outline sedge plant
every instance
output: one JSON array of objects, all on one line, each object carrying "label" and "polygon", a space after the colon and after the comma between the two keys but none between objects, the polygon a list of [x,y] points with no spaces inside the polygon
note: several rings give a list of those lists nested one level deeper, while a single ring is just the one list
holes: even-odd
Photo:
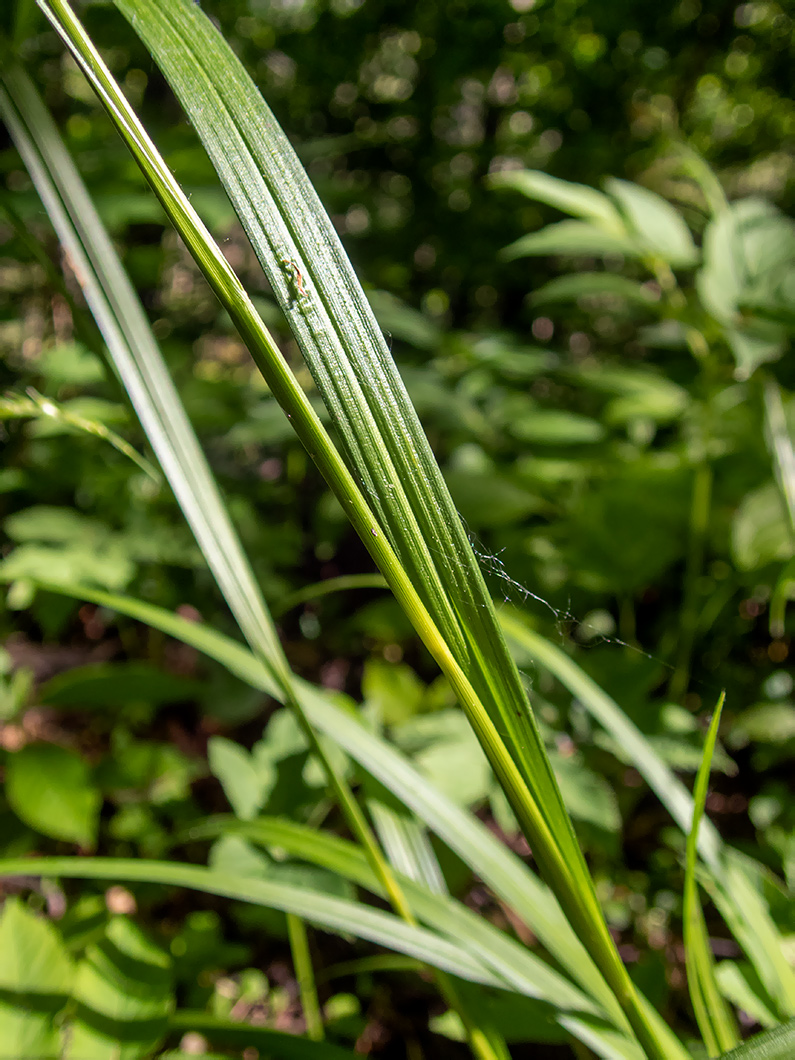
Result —
[{"label": "sedge plant", "polygon": [[[198,647],[293,709],[359,847],[353,849],[263,820],[243,828],[249,839],[301,853],[386,896],[402,919],[263,881],[231,879],[216,871],[175,863],[123,862],[100,858],[2,862],[1,871],[162,882],[270,905],[287,911],[310,1037],[322,1037],[302,918],[384,943],[436,967],[442,992],[462,1016],[473,1050],[483,1058],[508,1055],[497,1028],[471,1021],[448,974],[549,999],[565,1029],[604,1056],[684,1058],[688,1053],[630,980],[607,928],[522,683],[476,561],[443,480],[366,300],[330,224],[288,142],[237,59],[199,7],[184,0],[119,0],[117,5],[143,39],[189,114],[227,190],[304,355],[341,441],[335,446],[239,281],[171,174],[75,15],[63,0],[41,0],[40,6],[69,47],[220,302],[228,311],[266,381],[415,629],[451,685],[526,835],[549,891],[424,786],[395,752],[370,736],[291,674],[265,606],[186,419],[151,343],[139,352],[140,335],[148,333],[95,218],[79,200],[85,189],[57,187],[58,163],[29,132],[36,106],[21,75],[4,72],[3,112],[69,253],[124,385],[251,651],[148,605],[95,591],[53,585],[149,623]],[[323,745],[329,736],[407,804],[526,916],[567,974],[560,974],[472,917],[464,908],[397,874],[385,858],[358,803]],[[695,822],[689,862],[695,858]],[[692,943],[703,951],[703,934]]]}]

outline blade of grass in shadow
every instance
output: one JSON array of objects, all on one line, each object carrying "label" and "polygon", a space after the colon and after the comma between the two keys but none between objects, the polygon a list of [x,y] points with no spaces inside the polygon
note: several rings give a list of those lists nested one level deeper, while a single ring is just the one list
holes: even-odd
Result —
[{"label": "blade of grass in shadow", "polygon": [[317,992],[306,926],[303,919],[291,913],[287,913],[287,922],[288,936],[300,998],[304,1016],[307,1036],[311,1041],[323,1041],[324,1037],[323,1019]]},{"label": "blade of grass in shadow", "polygon": [[[8,64],[3,67],[0,108],[64,247],[110,352],[112,360],[214,576],[246,639],[283,692],[282,699],[293,709],[312,748],[325,769],[331,787],[349,825],[366,850],[376,871],[380,874],[393,907],[411,923],[411,914],[358,802],[324,750],[294,693],[292,676],[270,616],[205,459],[163,361],[145,314],[58,132],[25,73],[17,66]],[[473,1050],[484,1060],[500,1060],[483,1034],[465,1019]],[[451,1005],[456,1006],[455,987],[439,972],[439,985]]]},{"label": "blade of grass in shadow", "polygon": [[[391,503],[401,500],[397,475],[385,475],[385,465],[378,461],[377,487],[385,484],[389,500],[382,506],[376,491],[376,505],[385,517],[386,531],[377,521],[254,312],[239,282],[189,205],[65,0],[38,1],[79,62],[202,270],[231,315],[281,405],[292,410],[293,426],[326,478],[426,645],[447,675],[484,748],[545,873],[626,1014],[635,1033],[651,1057],[685,1056],[681,1045],[648,1003],[639,995],[620,958],[606,924],[515,668],[507,653],[487,593],[480,608],[475,607],[462,626],[469,655],[460,661],[461,644],[451,620],[449,600],[440,609],[438,592],[428,598],[447,637],[441,631],[392,548],[388,533],[400,544],[394,518],[405,529],[414,520],[410,506]],[[224,112],[213,106],[219,96],[202,93],[207,81],[202,63],[212,57],[219,85],[236,89],[242,69],[207,19],[194,20],[198,7],[168,2],[168,18],[162,23],[160,9],[137,3],[133,12],[137,28],[154,26],[167,71],[183,66],[200,102],[199,115],[213,111],[213,128],[227,131]],[[304,276],[313,284],[320,284],[301,255],[280,259],[286,279],[288,301],[298,304],[301,317],[309,322],[321,301],[313,303]],[[345,381],[343,407],[362,425],[367,457],[390,450],[379,433],[368,430],[374,414],[343,370],[336,378]],[[443,496],[426,490],[417,502],[420,512],[432,507],[441,520],[425,530],[435,551],[433,526],[444,528],[444,542],[449,543],[453,526],[466,538],[445,488]],[[406,447],[406,425],[392,400],[399,389],[393,379],[380,394],[389,413],[401,427],[393,452]],[[472,561],[454,599],[465,612],[468,591],[481,578],[467,541],[464,553]],[[485,611],[492,617],[496,641],[483,629],[480,638],[468,636]],[[417,542],[410,534],[409,570],[428,548],[420,533]],[[236,143],[225,142],[220,156],[224,165],[246,145],[238,135]],[[335,278],[349,269],[341,250],[328,263]],[[329,339],[335,332],[324,323],[320,329],[325,339],[321,360],[333,361]],[[180,50],[198,25],[197,51],[189,56]],[[327,233],[309,248],[321,252],[337,245]],[[420,571],[426,596],[435,586],[432,569]],[[244,115],[248,129],[256,129],[260,120],[255,108]],[[501,644],[503,658],[487,662],[480,651],[490,651]],[[299,201],[299,189],[280,182],[291,203]],[[418,450],[412,451],[414,479],[420,482]],[[363,370],[382,362],[378,356],[368,359],[364,345]],[[322,304],[334,309],[334,299],[327,296]],[[302,218],[308,223],[319,211],[311,211]],[[508,740],[506,745],[497,726],[500,722]],[[244,74],[246,97],[252,84]],[[270,147],[272,158],[284,154]],[[343,302],[337,320],[346,316]],[[428,448],[429,463],[438,471]],[[345,436],[345,424],[336,424]]]},{"label": "blade of grass in shadow", "polygon": [[717,984],[707,930],[699,897],[696,875],[698,834],[705,807],[711,767],[725,694],[722,693],[714,713],[706,737],[701,761],[694,786],[692,823],[687,839],[683,910],[683,925],[688,988],[699,1028],[709,1055],[715,1057],[739,1044],[739,1038],[732,1014]]},{"label": "blade of grass in shadow", "polygon": [[188,1032],[198,1032],[212,1044],[239,1048],[252,1047],[260,1049],[261,1055],[278,1060],[355,1060],[357,1054],[340,1046],[325,1042],[319,1044],[300,1036],[214,1016],[208,1012],[179,1009],[168,1017],[168,1028],[180,1036]]},{"label": "blade of grass in shadow", "polygon": [[296,337],[341,438],[346,453],[393,548],[429,612],[501,735],[538,807],[547,829],[569,862],[574,876],[585,875],[579,850],[518,675],[504,643],[482,574],[434,457],[371,310],[334,229],[291,146],[245,69],[201,9],[184,0],[118,0],[117,4],[154,55],[202,139]]}]

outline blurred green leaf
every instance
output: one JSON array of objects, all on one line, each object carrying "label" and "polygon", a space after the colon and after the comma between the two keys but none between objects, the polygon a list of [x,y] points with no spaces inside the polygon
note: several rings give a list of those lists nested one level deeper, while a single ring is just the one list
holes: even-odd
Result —
[{"label": "blurred green leaf", "polygon": [[584,221],[567,220],[548,225],[540,230],[521,237],[501,251],[501,258],[510,261],[525,257],[556,255],[571,257],[582,256],[600,256],[621,255],[629,257],[642,257],[643,250],[627,236],[617,235]]},{"label": "blurred green leaf", "polygon": [[654,305],[658,299],[653,292],[643,285],[616,273],[608,272],[584,272],[565,275],[552,280],[535,289],[531,296],[532,305],[540,307],[560,302],[577,301],[584,299],[602,300],[607,305],[617,297],[637,306],[649,307]]},{"label": "blurred green leaf", "polygon": [[6,796],[12,809],[23,822],[44,835],[76,843],[84,847],[95,846],[101,801],[101,796],[91,777],[90,769],[77,753],[52,744],[39,743],[28,745],[10,756],[6,768]]},{"label": "blurred green leaf", "polygon": [[769,482],[746,494],[735,513],[732,525],[732,553],[737,566],[742,570],[756,570],[771,563],[788,560],[795,554],[795,543],[779,489],[775,482]]},{"label": "blurred green leaf", "polygon": [[699,254],[689,230],[680,213],[659,195],[637,184],[614,178],[607,178],[604,183],[606,189],[618,204],[630,228],[648,252],[661,258],[675,268],[686,268],[695,266],[699,259]]},{"label": "blurred green leaf", "polygon": [[489,182],[492,187],[513,189],[534,200],[548,204],[573,215],[590,219],[600,223],[607,229],[620,233],[625,230],[622,219],[609,197],[589,186],[564,180],[537,170],[509,170],[489,176]]},{"label": "blurred green leaf", "polygon": [[19,1060],[30,1057],[36,1060],[60,1060],[60,1034],[55,1018],[66,1004],[73,985],[74,969],[56,929],[49,921],[30,912],[18,897],[10,896],[5,899],[0,916],[0,1057],[4,1060]]},{"label": "blurred green leaf", "polygon": [[208,757],[211,772],[220,780],[228,800],[237,816],[244,820],[251,819],[264,806],[277,778],[276,769],[268,760],[252,756],[242,747],[232,741],[215,735],[208,741]]},{"label": "blurred green leaf", "polygon": [[65,1033],[64,1060],[142,1060],[150,1055],[166,1034],[168,1015],[174,1004],[171,989],[170,961],[166,954],[158,948],[127,918],[118,916],[110,920],[102,940],[89,948],[77,968],[73,989],[77,1010]]},{"label": "blurred green leaf", "polygon": [[105,663],[74,667],[44,683],[37,692],[42,703],[60,706],[91,707],[114,707],[137,702],[159,705],[190,701],[201,692],[202,684],[164,671],[144,662],[126,662],[122,663]]},{"label": "blurred green leaf", "polygon": [[604,428],[598,421],[576,413],[560,410],[539,410],[532,410],[524,417],[511,423],[510,428],[512,434],[522,442],[544,445],[572,445],[593,444],[603,439],[606,433]]}]

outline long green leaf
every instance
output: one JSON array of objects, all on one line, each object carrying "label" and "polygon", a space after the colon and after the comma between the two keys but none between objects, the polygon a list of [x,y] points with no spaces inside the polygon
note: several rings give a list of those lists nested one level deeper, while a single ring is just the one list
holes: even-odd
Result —
[{"label": "long green leaf", "polygon": [[309,888],[271,882],[186,864],[132,859],[94,858],[52,858],[0,859],[0,876],[42,876],[152,883],[194,890],[264,906],[297,915],[326,930],[350,934],[416,958],[472,982],[510,989],[510,985],[460,944],[437,933],[405,923],[393,915]]},{"label": "long green leaf", "polygon": [[[644,735],[613,700],[561,649],[527,626],[518,614],[505,607],[500,616],[509,641],[523,656],[527,656],[555,676],[616,741],[684,832],[689,833],[693,815],[693,801],[689,792],[658,754]],[[706,820],[699,832],[699,852],[707,865],[714,870],[718,869],[722,842],[712,823]]]},{"label": "long green leaf", "polygon": [[[504,644],[483,580],[442,479],[369,311],[351,312],[352,302],[339,301],[352,284],[335,287],[340,276],[353,276],[322,210],[304,209],[303,184],[312,191],[291,151],[292,172],[282,170],[287,151],[273,148],[278,128],[231,51],[194,5],[168,0],[167,13],[143,0],[127,8],[168,74],[180,69],[189,76],[192,100],[199,102],[195,123],[212,114],[207,141],[220,147],[217,164],[221,172],[249,152],[226,101],[234,101],[251,139],[263,138],[262,163],[277,160],[278,180],[264,190],[288,195],[264,242],[269,263],[275,247],[283,277],[274,289],[299,310],[291,322],[298,337],[314,336],[302,346],[353,462],[373,497],[384,527],[379,526],[256,315],[238,282],[174,182],[65,0],[38,0],[88,76],[213,287],[222,298],[281,404],[296,411],[295,427],[437,661],[446,672],[533,846],[540,864],[602,970],[646,1050],[656,1058],[682,1054],[680,1045],[638,995],[610,936],[516,669]],[[431,554],[442,557],[446,579],[455,591],[451,601],[435,590],[434,565],[416,563]],[[402,503],[401,484],[414,493],[410,504]],[[398,476],[389,456],[399,465],[408,453],[405,472]],[[342,338],[341,319],[347,340],[338,351],[332,337]],[[409,575],[420,571],[420,596]],[[423,516],[423,530],[415,532],[415,512]],[[207,77],[206,62],[211,61],[216,84]],[[454,612],[464,619],[456,638]],[[406,569],[389,547],[393,542]],[[319,215],[326,227],[312,225]]]},{"label": "long green leaf", "polygon": [[715,1057],[738,1044],[739,1039],[732,1015],[718,987],[705,921],[698,895],[696,875],[698,833],[705,806],[710,772],[725,694],[721,694],[705,740],[703,752],[694,788],[692,825],[687,839],[683,918],[688,988],[698,1023],[709,1055]]},{"label": "long green leaf", "polygon": [[787,1023],[763,1032],[751,1038],[736,1048],[722,1055],[721,1060],[791,1060],[795,1053],[795,1018]]},{"label": "long green leaf", "polygon": [[[507,742],[553,844],[559,844],[569,872],[581,888],[587,888],[587,875],[517,671],[505,646],[483,578],[444,481],[369,306],[333,228],[293,149],[240,62],[201,9],[185,0],[118,0],[118,4],[161,66],[208,150],[298,341],[343,442],[348,457],[365,487],[381,526],[458,663]],[[544,847],[536,834],[534,845],[543,863]]]},{"label": "long green leaf", "polygon": [[[562,976],[551,969],[523,946],[454,899],[431,891],[425,886],[407,877],[400,877],[399,882],[418,920],[452,938],[458,939],[518,992],[551,1001],[566,1009],[599,1012],[594,1003]],[[229,817],[208,819],[187,830],[183,838],[192,840],[214,837],[223,834],[239,835],[266,848],[279,848],[298,858],[324,867],[384,898],[383,887],[360,850],[348,841],[284,819],[264,817],[245,822]]]}]

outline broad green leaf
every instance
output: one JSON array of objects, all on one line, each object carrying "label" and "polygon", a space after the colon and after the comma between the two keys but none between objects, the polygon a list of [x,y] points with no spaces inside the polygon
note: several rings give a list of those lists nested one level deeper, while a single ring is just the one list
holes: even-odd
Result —
[{"label": "broad green leaf", "polygon": [[678,211],[659,195],[637,184],[614,178],[606,178],[605,188],[618,204],[628,225],[648,252],[661,258],[673,267],[686,268],[695,266],[699,259],[699,254],[687,225]]},{"label": "broad green leaf", "polygon": [[95,843],[102,796],[92,780],[89,768],[80,756],[74,752],[53,744],[37,743],[30,744],[9,756],[6,767],[6,781],[5,792],[10,806],[21,820],[35,830],[50,837],[77,843],[84,847],[92,847]]},{"label": "broad green leaf", "polygon": [[149,1056],[167,1032],[169,1014],[173,1007],[169,957],[151,943],[129,919],[118,916],[109,922],[102,940],[89,948],[77,967],[72,993],[78,1006],[74,1017],[64,1032],[65,1047],[63,1060],[141,1060]]},{"label": "broad green leaf", "polygon": [[784,743],[795,738],[795,704],[788,701],[777,701],[756,704],[739,713],[734,721],[730,736],[730,742],[733,747],[744,747],[749,741],[765,743]]},{"label": "broad green leaf", "polygon": [[646,307],[653,306],[658,300],[653,291],[641,284],[616,273],[606,272],[584,272],[565,275],[550,281],[533,291],[531,297],[532,304],[537,307],[564,302],[584,300],[592,300],[598,304],[612,305],[617,297],[631,304]]},{"label": "broad green leaf", "polygon": [[709,1056],[716,1057],[739,1043],[739,1036],[733,1016],[718,986],[706,925],[698,894],[696,875],[698,832],[706,801],[713,752],[715,747],[725,694],[721,694],[705,739],[702,760],[696,779],[693,798],[693,818],[687,841],[683,906],[683,923],[688,989],[699,1027]]},{"label": "broad green leaf", "polygon": [[251,819],[264,806],[277,778],[276,769],[269,761],[256,758],[237,743],[223,737],[210,737],[208,744],[208,759],[211,772],[218,778],[235,813],[242,820]]},{"label": "broad green leaf", "polygon": [[7,533],[19,545],[0,564],[0,568],[12,581],[40,576],[61,580],[87,581],[109,589],[123,589],[130,581],[136,571],[125,540],[99,521],[87,518],[70,509],[38,505],[23,510],[8,518],[3,525]]},{"label": "broad green leaf", "polygon": [[588,222],[568,220],[548,225],[538,231],[521,237],[501,251],[501,257],[508,261],[526,257],[555,255],[566,256],[624,256],[634,258],[642,256],[643,249],[626,235],[616,234]]},{"label": "broad green leaf", "polygon": [[471,528],[491,528],[511,524],[545,507],[544,500],[496,471],[492,473],[452,470],[444,473],[458,510]]},{"label": "broad green leaf", "polygon": [[441,332],[438,326],[426,316],[413,309],[390,292],[377,290],[368,292],[367,297],[380,326],[396,339],[404,341],[418,349],[433,350],[441,341]]},{"label": "broad green leaf", "polygon": [[393,725],[412,717],[420,708],[425,691],[425,687],[412,668],[404,664],[389,663],[376,659],[369,659],[365,662],[362,678],[362,695],[364,703],[376,710],[376,716],[382,724]]},{"label": "broad green leaf", "polygon": [[609,832],[618,832],[621,826],[621,819],[615,792],[605,779],[587,767],[581,759],[566,758],[558,753],[552,756],[552,763],[562,791],[568,810],[575,819],[583,821]]},{"label": "broad green leaf", "polygon": [[795,542],[779,489],[775,482],[770,481],[746,494],[735,514],[732,524],[732,551],[735,562],[741,570],[756,570],[769,564],[789,560],[795,553]]},{"label": "broad green leaf", "polygon": [[10,896],[5,899],[0,917],[0,1059],[7,1060],[34,1057],[38,1060],[60,1060],[59,1035],[55,1017],[66,1004],[72,987],[74,971],[67,952],[54,926],[48,921],[31,913],[18,897]]},{"label": "broad green leaf", "polygon": [[38,695],[42,703],[58,706],[97,707],[119,707],[135,702],[144,702],[155,705],[184,702],[195,698],[203,686],[198,682],[174,675],[143,662],[97,664],[75,667],[47,681],[40,687]]},{"label": "broad green leaf", "polygon": [[39,363],[39,369],[49,382],[56,387],[65,384],[87,386],[104,381],[106,377],[106,370],[100,358],[79,342],[59,344],[43,351]]},{"label": "broad green leaf", "polygon": [[754,198],[747,198],[732,204],[718,213],[708,226],[704,235],[704,264],[697,277],[699,294],[708,311],[724,326],[727,340],[733,351],[737,364],[736,377],[747,379],[759,365],[779,358],[786,346],[786,327],[771,321],[742,316],[741,308],[747,296],[758,297],[758,292],[766,287],[773,289],[780,278],[795,268],[795,226],[770,203]]},{"label": "broad green leaf", "polygon": [[485,800],[492,784],[492,774],[481,748],[464,715],[459,710],[448,710],[414,718],[393,728],[392,735],[396,745],[409,755],[420,772],[424,774],[438,791],[460,806],[469,806]]},{"label": "broad green leaf", "polygon": [[592,220],[602,225],[606,230],[621,234],[626,231],[620,215],[608,196],[589,186],[563,180],[538,170],[511,170],[489,176],[490,187],[513,189],[534,200],[546,203],[570,214]]},{"label": "broad green leaf", "polygon": [[790,1060],[795,1053],[795,1018],[787,1023],[762,1032],[749,1039],[741,1045],[727,1053],[722,1054],[721,1060]]},{"label": "broad green leaf", "polygon": [[591,444],[601,441],[606,435],[605,429],[598,421],[579,414],[562,410],[539,410],[532,410],[524,417],[513,422],[510,428],[512,434],[520,441],[538,445],[574,445]]}]

